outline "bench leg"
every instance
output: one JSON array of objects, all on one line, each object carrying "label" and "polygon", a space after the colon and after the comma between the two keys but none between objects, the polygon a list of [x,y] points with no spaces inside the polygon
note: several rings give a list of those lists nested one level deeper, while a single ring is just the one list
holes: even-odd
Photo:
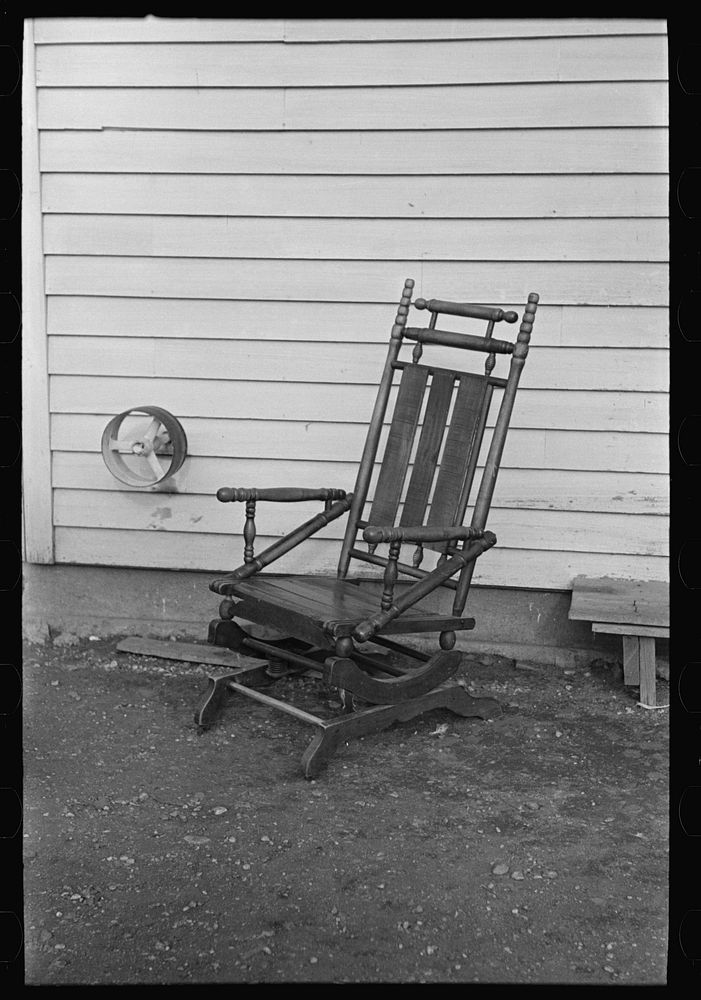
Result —
[{"label": "bench leg", "polygon": [[637,686],[640,682],[640,641],[638,636],[628,636],[624,635],[622,638],[623,642],[623,655],[624,685]]},{"label": "bench leg", "polygon": [[656,707],[656,689],[655,639],[651,637],[639,637],[639,644],[640,703],[648,707]]}]

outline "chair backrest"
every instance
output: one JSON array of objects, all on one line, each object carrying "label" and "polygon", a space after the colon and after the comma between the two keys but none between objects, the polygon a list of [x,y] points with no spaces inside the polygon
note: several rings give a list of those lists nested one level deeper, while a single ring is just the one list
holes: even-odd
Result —
[{"label": "chair backrest", "polygon": [[[357,533],[370,524],[378,526],[462,526],[471,495],[494,389],[504,390],[472,511],[471,525],[481,530],[485,528],[518,383],[525,360],[538,301],[536,293],[530,294],[515,342],[493,338],[495,323],[517,323],[518,314],[496,307],[417,298],[413,307],[430,312],[429,325],[422,328],[406,326],[414,282],[407,278],[390,339],[389,349],[359,469],[337,575],[345,577],[351,558],[386,566],[386,560],[369,545],[367,553],[356,546]],[[486,353],[483,374],[420,364],[424,343]],[[396,399],[369,513],[363,516],[391,392],[397,380]],[[439,315],[454,315],[486,322],[483,336],[436,329]],[[507,379],[492,376],[497,353],[512,356]],[[411,362],[398,359],[403,340],[415,341]],[[412,570],[402,567],[413,576],[424,574],[417,568],[423,553],[417,549]],[[451,543],[426,543],[426,547],[449,553]]]}]

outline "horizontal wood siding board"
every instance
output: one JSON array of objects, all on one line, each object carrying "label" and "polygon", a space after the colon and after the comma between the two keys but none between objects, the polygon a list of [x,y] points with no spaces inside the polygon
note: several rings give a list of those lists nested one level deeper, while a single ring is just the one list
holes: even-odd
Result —
[{"label": "horizontal wood siding board", "polygon": [[[121,338],[50,336],[49,341],[48,370],[50,374],[118,376],[209,379],[220,380],[226,375],[233,381],[333,383],[375,385],[379,382],[385,352],[384,345],[326,343],[320,352],[317,345],[284,341],[189,341],[184,339],[140,338],[129,351]],[[522,386],[534,389],[565,389],[648,392],[666,392],[669,386],[668,352],[653,349],[581,348],[543,347],[531,347]],[[471,369],[481,375],[480,359],[457,350],[432,346],[423,353],[422,364],[460,370]],[[408,361],[412,344],[407,344],[400,354]],[[496,368],[494,374],[499,375],[506,363]]]},{"label": "horizontal wood siding board", "polygon": [[[159,405],[164,406],[180,418],[187,433],[189,454],[263,459],[308,460],[312,456],[321,461],[335,461],[341,451],[349,461],[359,462],[367,430],[365,424],[302,423],[291,420],[260,420],[242,419],[234,423],[227,420],[186,420],[177,407],[168,407],[168,401],[156,396]],[[666,433],[655,434],[569,430],[525,429],[512,425],[504,452],[503,467],[652,473],[665,474],[668,468],[668,437]],[[53,413],[51,439],[52,450],[98,450],[102,431],[110,417]],[[122,396],[121,404],[114,407],[112,415],[132,406],[145,405],[141,397],[127,403]],[[480,458],[483,463],[491,433],[488,429]]]},{"label": "horizontal wood siding board", "polygon": [[[180,417],[206,421],[201,426],[220,436],[228,419],[262,419],[266,421],[298,421],[298,433],[304,423],[315,422],[328,423],[338,431],[362,435],[367,429],[376,394],[375,387],[323,383],[311,387],[306,383],[287,383],[283,393],[274,383],[160,379],[146,375],[136,378],[55,375],[50,378],[50,406],[55,414],[114,414],[154,400]],[[524,388],[520,390],[510,426],[524,428],[667,434],[669,429],[669,395],[664,393],[604,392],[589,390],[541,390]],[[493,426],[495,418],[491,413],[487,426]]]},{"label": "horizontal wood siding board", "polygon": [[[194,569],[214,572],[230,571],[241,563],[241,546],[238,537],[223,545],[221,535],[155,531],[149,534],[149,545],[145,548],[143,532],[118,529],[56,527],[56,562],[96,565],[135,566],[171,569]],[[663,557],[602,553],[522,550],[502,550],[496,546],[477,560],[474,583],[480,585],[532,588],[534,579],[542,589],[570,590],[575,576],[603,574],[619,578],[668,580],[668,560]],[[275,563],[275,572],[328,575],[335,574],[339,548],[337,541],[311,539]],[[353,564],[352,574],[362,578],[381,578],[369,566]],[[261,535],[260,545],[273,540]]]},{"label": "horizontal wood siding board", "polygon": [[379,19],[285,20],[285,41],[326,40],[344,37],[381,39],[388,38],[399,39],[409,37],[416,41],[425,38],[446,38],[463,37],[467,38],[555,36],[559,37],[606,34],[666,34],[666,21],[659,19],[572,19],[568,18],[488,19],[477,18],[473,19],[398,19],[394,21]]},{"label": "horizontal wood siding board", "polygon": [[[333,302],[316,302],[133,298],[52,295],[47,297],[47,328],[50,335],[118,336],[122,338],[149,337],[237,340],[273,340],[342,342],[386,344],[396,311],[395,303],[380,304]],[[554,306],[547,304],[539,305],[537,325],[532,338],[533,346],[658,348],[667,349],[669,342],[669,312],[664,307]],[[522,301],[498,304],[522,314]],[[464,330],[469,322],[451,318],[451,328]],[[425,322],[425,315],[411,309],[410,322]]]},{"label": "horizontal wood siding board", "polygon": [[197,173],[233,175],[263,174],[394,175],[400,170],[404,175],[482,175],[497,172],[504,175],[571,174],[665,174],[668,169],[667,128],[573,128],[571,122],[563,128],[524,128],[522,123],[514,128],[470,131],[465,128],[410,130],[401,118],[394,128],[363,133],[345,131],[247,132],[236,133],[165,130],[52,130],[40,132],[40,167],[44,172]]},{"label": "horizontal wood siding board", "polygon": [[396,258],[398,254],[414,259],[499,261],[668,261],[668,224],[666,219],[558,219],[536,220],[493,219],[308,219],[116,215],[51,214],[44,218],[44,252],[48,255],[67,255],[203,258],[383,260]]},{"label": "horizontal wood siding board", "polygon": [[252,131],[313,129],[366,131],[392,129],[399,120],[413,129],[485,129],[664,126],[668,123],[666,83],[662,82],[603,82],[595,83],[498,84],[487,86],[368,88],[212,88],[204,90],[168,88],[51,88],[38,91],[38,128],[85,129],[122,128]]},{"label": "horizontal wood siding board", "polygon": [[668,304],[668,268],[664,263],[576,262],[547,261],[503,262],[470,261],[466,262],[401,260],[377,261],[203,259],[67,256],[54,255],[46,258],[46,293],[51,294],[228,299],[236,288],[249,299],[337,301],[341,294],[351,295],[356,302],[391,302],[406,276],[416,277],[415,295],[428,297],[439,287],[443,298],[463,300],[468,289],[480,289],[480,298],[496,301],[521,301],[530,290],[536,290],[553,305],[642,305],[659,306]]},{"label": "horizontal wood siding board", "polygon": [[42,87],[247,87],[310,87],[440,85],[542,82],[662,80],[667,79],[667,46],[664,34],[644,37],[619,36],[575,38],[421,41],[418,60],[416,40],[364,43],[307,44],[224,42],[217,44],[192,42],[181,47],[156,43],[88,43],[39,46],[37,54],[37,86]]},{"label": "horizontal wood siding board", "polygon": [[[54,523],[58,526],[116,528],[136,529],[143,532],[168,531],[223,534],[242,536],[245,514],[242,505],[222,505],[213,497],[154,494],[140,492],[67,490],[58,488],[54,492]],[[650,555],[667,555],[668,527],[667,518],[650,515],[531,510],[522,509],[493,512],[489,519],[489,528],[496,533],[501,548],[522,548],[525,544],[540,550],[590,551]],[[269,504],[259,504],[256,516],[258,533],[276,537],[285,535],[320,511],[322,504]],[[337,520],[322,529],[317,537],[342,539],[345,529],[345,520]]]},{"label": "horizontal wood siding board", "polygon": [[661,19],[584,18],[471,19],[312,19],[249,19],[165,18],[161,17],[137,18],[36,18],[36,44],[63,44],[69,42],[187,42],[207,41],[212,43],[256,41],[284,41],[288,44],[313,41],[388,40],[457,38],[542,37],[563,37],[666,34],[666,21]]},{"label": "horizontal wood siding board", "polygon": [[666,218],[668,214],[668,178],[663,175],[623,174],[452,176],[422,175],[372,176],[239,175],[119,174],[75,173],[44,173],[42,177],[42,208],[45,213],[60,213],[264,217],[290,216],[320,218],[460,218],[464,219],[531,218]]},{"label": "horizontal wood siding board", "polygon": [[[665,474],[652,474],[501,468],[492,509],[548,509],[600,513],[664,515],[669,514],[669,480]],[[290,486],[316,488],[322,483],[351,491],[358,467],[353,462],[303,460],[289,461],[202,456],[191,453],[174,479],[150,488],[151,493],[199,494],[211,499],[220,486],[242,484],[259,488]],[[52,485],[58,488],[81,490],[134,490],[117,482],[106,467],[99,451],[76,452],[53,450]],[[369,500],[375,494],[371,486]]]}]

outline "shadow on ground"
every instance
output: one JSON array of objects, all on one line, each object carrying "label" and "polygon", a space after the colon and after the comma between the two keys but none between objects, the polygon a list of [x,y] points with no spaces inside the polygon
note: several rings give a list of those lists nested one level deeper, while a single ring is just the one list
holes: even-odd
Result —
[{"label": "shadow on ground", "polygon": [[[462,671],[472,693],[497,697],[505,710],[500,718],[487,722],[438,711],[344,746],[316,782],[303,779],[299,760],[313,733],[302,722],[235,695],[217,727],[200,734],[191,718],[205,684],[203,667],[116,652],[116,641],[63,639],[71,644],[27,645],[24,659],[25,965],[28,984],[307,982],[665,983],[667,943],[668,711],[639,708],[636,688],[624,688],[619,673],[597,664],[576,672],[466,654]],[[333,695],[312,677],[280,680],[274,689],[307,710],[329,710]],[[667,703],[667,683],[658,682],[658,703]]]}]

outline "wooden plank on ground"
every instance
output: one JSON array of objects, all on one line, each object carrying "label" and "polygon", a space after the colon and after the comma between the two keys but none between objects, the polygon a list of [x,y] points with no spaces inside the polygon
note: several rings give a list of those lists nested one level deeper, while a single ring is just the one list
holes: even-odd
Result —
[{"label": "wooden plank on ground", "polygon": [[117,651],[135,653],[149,656],[186,662],[199,663],[237,668],[241,666],[240,655],[228,649],[207,644],[188,643],[179,641],[159,640],[143,637],[128,637],[117,644]]}]

